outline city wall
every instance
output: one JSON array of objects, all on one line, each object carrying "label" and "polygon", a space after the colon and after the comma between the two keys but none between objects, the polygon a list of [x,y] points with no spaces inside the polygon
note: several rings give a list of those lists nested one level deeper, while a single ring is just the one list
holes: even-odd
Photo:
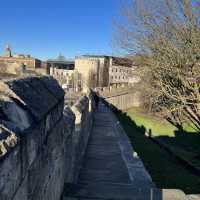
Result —
[{"label": "city wall", "polygon": [[142,103],[141,101],[141,97],[140,92],[138,92],[134,90],[131,88],[121,88],[120,90],[118,89],[113,89],[109,91],[110,90],[104,89],[104,91],[100,93],[106,101],[110,104],[114,106],[120,110],[125,110],[134,107],[140,107]]},{"label": "city wall", "polygon": [[0,82],[0,103],[1,107],[0,112],[0,193],[0,200],[59,200],[62,194],[65,182],[76,182],[79,171],[86,147],[92,123],[92,103],[91,98],[83,97],[71,108],[67,107],[64,108],[64,92],[53,78],[47,77],[39,78],[35,77],[25,79]]}]

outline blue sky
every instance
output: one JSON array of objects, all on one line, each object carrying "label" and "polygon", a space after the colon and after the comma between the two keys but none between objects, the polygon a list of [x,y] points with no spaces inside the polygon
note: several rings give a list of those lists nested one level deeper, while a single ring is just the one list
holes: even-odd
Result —
[{"label": "blue sky", "polygon": [[1,0],[0,23],[0,52],[2,53],[6,44],[10,44],[15,53],[21,53],[30,54],[41,59],[54,58],[60,53],[64,54],[67,58],[72,58],[76,55],[84,54],[88,53],[92,54],[112,54],[113,52],[111,42],[113,31],[113,21],[119,12],[120,8],[120,0],[15,0],[11,1],[5,0]]}]

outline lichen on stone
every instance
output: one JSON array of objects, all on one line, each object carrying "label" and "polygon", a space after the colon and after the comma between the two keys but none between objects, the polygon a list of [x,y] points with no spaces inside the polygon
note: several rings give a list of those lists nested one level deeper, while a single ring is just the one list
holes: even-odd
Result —
[{"label": "lichen on stone", "polygon": [[12,148],[16,146],[18,142],[18,138],[15,133],[5,127],[6,126],[0,125],[0,157],[2,157]]}]

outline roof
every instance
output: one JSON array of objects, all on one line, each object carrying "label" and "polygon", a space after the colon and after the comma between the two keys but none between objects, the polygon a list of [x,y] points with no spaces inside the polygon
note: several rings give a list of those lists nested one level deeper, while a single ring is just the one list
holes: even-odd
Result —
[{"label": "roof", "polygon": [[86,55],[77,56],[77,58],[79,58],[84,57],[82,58],[86,57],[97,58],[108,58],[113,56],[103,55],[96,55],[84,54]]},{"label": "roof", "polygon": [[55,59],[48,59],[47,62],[50,63],[64,64],[69,65],[74,65],[74,61],[72,60],[68,60],[65,58],[66,57],[61,54],[59,54],[59,56]]},{"label": "roof", "polygon": [[74,65],[74,61],[65,61],[55,60],[51,59],[53,60],[50,59],[46,61],[48,62],[46,63],[52,63],[63,64],[70,65]]},{"label": "roof", "polygon": [[34,57],[21,57],[11,56],[13,57],[0,56],[0,60],[14,60],[12,61],[16,60],[20,60],[18,61],[23,60],[36,60],[41,61],[41,60]]},{"label": "roof", "polygon": [[84,55],[75,57],[78,58],[112,58],[112,61],[114,65],[119,66],[123,66],[132,67],[134,63],[133,62],[131,59],[124,57],[111,56],[107,55],[93,55],[88,54]]},{"label": "roof", "polygon": [[113,57],[113,61],[112,61],[114,65],[120,66],[124,66],[131,67],[133,66],[133,61],[129,60],[131,59],[117,57]]}]

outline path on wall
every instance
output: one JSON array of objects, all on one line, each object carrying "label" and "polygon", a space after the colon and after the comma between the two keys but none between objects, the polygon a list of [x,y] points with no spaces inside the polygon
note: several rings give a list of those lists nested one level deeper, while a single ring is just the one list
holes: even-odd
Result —
[{"label": "path on wall", "polygon": [[151,189],[155,187],[150,178],[141,161],[136,155],[133,151],[128,139],[114,115],[111,112],[105,105],[101,103],[98,110],[95,113],[93,129],[89,141],[83,165],[79,177],[78,185],[66,185],[69,191],[64,199],[71,199],[84,200],[89,199],[93,200],[100,199],[132,199],[130,200],[139,199],[151,199],[152,192]]}]

